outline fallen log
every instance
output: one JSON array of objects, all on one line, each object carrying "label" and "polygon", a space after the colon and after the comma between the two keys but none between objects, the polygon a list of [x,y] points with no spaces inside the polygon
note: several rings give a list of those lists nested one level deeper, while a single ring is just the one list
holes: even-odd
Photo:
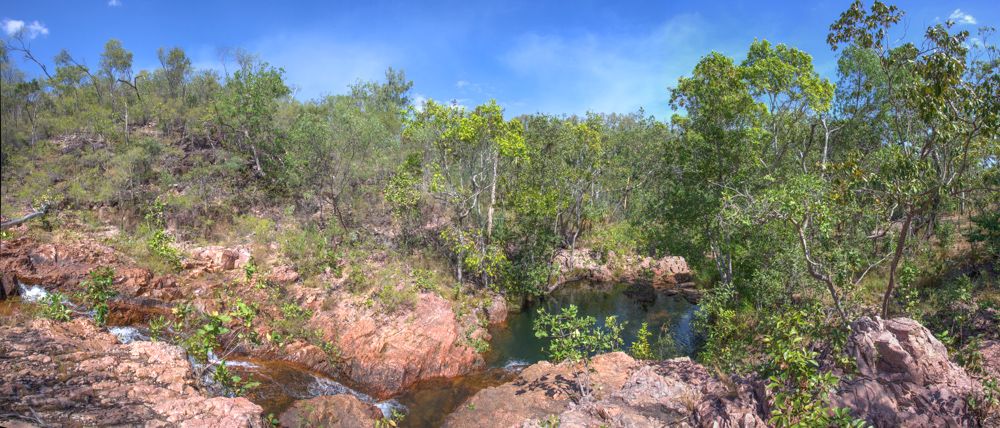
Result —
[{"label": "fallen log", "polygon": [[0,223],[0,230],[10,228],[26,222],[34,218],[46,215],[48,212],[49,207],[47,203],[39,209],[18,219],[15,219]]}]

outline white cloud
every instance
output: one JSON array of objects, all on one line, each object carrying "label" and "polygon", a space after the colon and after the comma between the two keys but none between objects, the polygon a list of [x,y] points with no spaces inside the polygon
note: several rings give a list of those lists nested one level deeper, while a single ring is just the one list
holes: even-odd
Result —
[{"label": "white cloud", "polygon": [[109,0],[107,4],[108,6],[113,7],[117,7],[122,5],[122,4],[121,0]]},{"label": "white cloud", "polygon": [[[515,45],[502,56],[501,61],[517,74],[537,83],[531,103],[538,111],[563,113],[606,112],[628,112],[643,108],[647,111],[659,115],[667,112],[668,87],[676,84],[677,78],[690,70],[692,64],[710,49],[704,42],[712,39],[706,33],[708,27],[697,15],[679,15],[669,20],[659,27],[645,34],[608,36],[589,34],[573,37],[531,34],[523,35]],[[520,100],[509,100],[508,103],[517,104]]]},{"label": "white cloud", "polygon": [[949,20],[953,21],[957,24],[961,25],[965,24],[972,25],[978,24],[976,18],[970,14],[963,12],[959,9],[955,9],[949,17]]},{"label": "white cloud", "polygon": [[37,38],[40,35],[46,35],[49,33],[49,29],[43,24],[36,20],[26,24],[24,21],[5,18],[0,24],[5,34],[12,37],[20,34],[29,39]]}]

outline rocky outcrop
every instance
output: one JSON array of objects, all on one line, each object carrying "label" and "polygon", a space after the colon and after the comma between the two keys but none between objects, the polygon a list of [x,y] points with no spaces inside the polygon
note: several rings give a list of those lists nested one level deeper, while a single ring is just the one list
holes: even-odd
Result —
[{"label": "rocky outcrop", "polygon": [[[365,305],[362,299],[345,291],[335,290],[330,293],[303,287],[294,287],[292,293],[297,294],[301,305],[314,311],[312,319],[308,321],[309,328],[320,331],[324,339],[335,345],[341,363],[336,366],[330,365],[315,346],[301,343],[292,344],[285,348],[286,358],[323,372],[345,376],[368,393],[378,398],[385,398],[398,393],[420,380],[438,377],[451,377],[465,374],[483,364],[483,359],[467,342],[465,325],[457,320],[450,302],[433,293],[420,293],[412,310],[388,314],[376,307]],[[331,373],[332,368],[341,373]]]},{"label": "rocky outcrop", "polygon": [[[0,407],[6,411],[2,418],[20,415],[21,419],[35,423],[65,426],[106,426],[111,425],[264,427],[260,407],[243,398],[209,397],[200,390],[190,364],[180,348],[162,343],[145,342],[119,343],[113,335],[100,331],[90,320],[82,319],[62,323],[38,318],[23,326],[0,325]],[[0,418],[0,425],[7,424]]]},{"label": "rocky outcrop", "polygon": [[230,248],[219,246],[206,246],[204,247],[193,247],[187,251],[190,256],[184,261],[183,268],[192,276],[197,276],[204,272],[220,272],[242,268],[248,263],[251,258],[251,252],[246,246],[238,246]]},{"label": "rocky outcrop", "polygon": [[834,405],[850,408],[876,426],[909,427],[944,426],[975,426],[974,418],[966,402],[967,398],[981,390],[979,383],[948,358],[947,348],[923,326],[911,319],[901,318],[886,320],[865,317],[854,323],[849,347],[857,362],[858,375],[855,379],[845,383],[833,400]]},{"label": "rocky outcrop", "polygon": [[127,259],[117,254],[115,250],[105,245],[89,240],[65,243],[37,243],[26,236],[0,242],[0,270],[3,274],[4,289],[11,284],[22,283],[32,285],[43,285],[47,290],[67,293],[79,291],[79,285],[94,268],[105,266],[115,268],[115,289],[123,296],[171,301],[184,295],[174,278],[169,276],[156,277],[150,270],[136,267]]},{"label": "rocky outcrop", "polygon": [[[765,427],[749,383],[714,377],[703,367],[686,358],[650,363],[637,361],[619,352],[597,356],[591,361],[589,374],[578,364],[553,364],[542,362],[524,369],[517,379],[509,383],[480,391],[447,419],[444,426],[455,427],[480,426],[481,421],[491,421],[491,426],[504,427],[539,426],[556,418],[562,426],[688,426]],[[581,392],[581,385],[590,391],[585,397]]]},{"label": "rocky outcrop", "polygon": [[347,394],[339,394],[330,396],[322,396],[294,402],[289,409],[282,413],[279,419],[281,426],[289,428],[310,427],[355,428],[368,428],[375,426],[375,422],[383,417],[381,411],[373,405],[363,402],[354,396]]},{"label": "rocky outcrop", "polygon": [[[577,365],[540,363],[527,367],[515,381],[479,391],[447,419],[446,425],[453,427],[475,426],[481,420],[495,421],[495,427],[540,426],[557,419],[561,426],[687,426],[714,427],[765,427],[770,414],[769,401],[761,382],[710,373],[704,367],[685,358],[654,362],[637,362],[621,352],[597,356],[593,359],[589,376]],[[887,320],[863,318],[854,324],[849,348],[857,362],[858,374],[845,377],[839,389],[831,398],[832,406],[849,408],[854,415],[877,427],[976,426],[979,422],[966,400],[981,395],[981,385],[959,366],[949,360],[946,348],[925,328],[913,320],[902,318]],[[982,347],[984,359],[993,358],[996,344],[989,342]],[[589,386],[590,395],[581,394],[581,385]]]},{"label": "rocky outcrop", "polygon": [[558,272],[550,287],[555,287],[564,283],[579,280],[590,280],[600,282],[625,282],[648,281],[657,289],[693,288],[691,271],[683,257],[669,256],[658,259],[633,255],[624,256],[611,253],[604,257],[596,251],[584,248],[579,248],[574,251],[561,250],[554,256],[554,261],[558,268]]}]

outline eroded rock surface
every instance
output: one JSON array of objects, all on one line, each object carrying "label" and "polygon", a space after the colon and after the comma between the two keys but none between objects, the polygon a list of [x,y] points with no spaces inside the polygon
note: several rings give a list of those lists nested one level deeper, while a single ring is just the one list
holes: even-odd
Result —
[{"label": "eroded rock surface", "polygon": [[279,421],[283,427],[289,428],[312,427],[353,428],[369,428],[375,426],[375,422],[382,417],[381,411],[373,405],[363,402],[354,396],[347,394],[339,394],[330,396],[321,396],[305,400],[296,401],[280,416]]},{"label": "eroded rock surface", "polygon": [[23,326],[0,325],[0,408],[31,420],[62,426],[105,426],[112,425],[225,427],[264,427],[260,407],[243,398],[209,397],[199,389],[190,364],[180,348],[163,343],[145,342],[119,343],[113,335],[101,331],[89,320],[81,319],[60,323],[44,319],[36,319]]},{"label": "eroded rock surface", "polygon": [[942,426],[974,426],[975,422],[966,400],[981,389],[979,383],[949,359],[947,349],[923,326],[911,319],[899,318],[884,320],[877,318],[861,318],[854,324],[850,344],[859,372],[857,378],[844,384],[834,400],[834,404],[850,408],[876,426],[911,427]]},{"label": "eroded rock surface", "polygon": [[589,280],[601,282],[633,282],[647,280],[655,287],[660,289],[691,288],[692,275],[685,258],[676,256],[669,256],[658,259],[636,256],[619,256],[613,253],[604,258],[596,251],[584,248],[579,248],[574,251],[562,250],[555,255],[554,259],[559,271],[552,285],[557,286],[564,283],[579,280]]},{"label": "eroded rock surface", "polygon": [[25,236],[0,242],[0,271],[4,276],[3,282],[5,288],[12,284],[20,283],[44,286],[47,290],[67,293],[78,291],[80,282],[87,278],[90,271],[98,267],[106,266],[115,268],[115,288],[122,296],[171,301],[185,295],[178,286],[175,278],[168,276],[155,276],[150,270],[136,267],[126,258],[121,256],[112,248],[91,240],[65,243],[39,243]]},{"label": "eroded rock surface", "polygon": [[[552,364],[544,362],[527,367],[513,382],[481,391],[448,418],[445,425],[451,427],[474,427],[481,421],[491,421],[492,426],[505,427],[540,426],[555,418],[563,427],[614,426],[687,426],[764,427],[749,383],[728,379],[724,382],[709,374],[705,368],[685,358],[649,363],[637,361],[622,352],[599,355],[593,359],[589,375],[584,373],[579,364]],[[590,393],[587,399],[581,399],[580,383],[589,386]]]},{"label": "eroded rock surface", "polygon": [[[378,308],[367,307],[345,292],[319,297],[313,289],[299,289],[304,306],[314,310],[314,316],[309,322],[309,326],[322,332],[323,337],[336,345],[342,365],[335,368],[368,393],[379,398],[387,398],[424,379],[463,375],[483,364],[483,358],[467,344],[466,329],[456,318],[450,302],[433,293],[419,293],[414,309],[394,314],[386,314]],[[314,346],[298,343],[285,348],[288,358],[319,371],[330,373],[331,366],[321,358]]]}]

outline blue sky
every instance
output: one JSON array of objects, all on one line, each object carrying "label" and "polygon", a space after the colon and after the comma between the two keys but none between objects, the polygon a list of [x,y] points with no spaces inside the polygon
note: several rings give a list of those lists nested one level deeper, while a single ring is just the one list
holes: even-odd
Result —
[{"label": "blue sky", "polygon": [[[356,79],[380,79],[387,66],[403,69],[414,83],[413,96],[474,105],[495,97],[511,114],[534,113],[632,112],[641,107],[663,119],[669,112],[667,88],[691,70],[700,57],[713,50],[740,58],[754,37],[789,44],[813,54],[818,71],[832,78],[837,60],[825,43],[828,27],[850,1],[603,1],[557,2],[533,1],[454,2],[306,1],[299,2],[102,0],[46,1],[1,1],[0,12],[4,32],[23,27],[37,56],[50,59],[63,47],[93,67],[106,40],[117,37],[135,56],[135,68],[157,68],[156,49],[162,46],[182,46],[197,66],[219,68],[218,51],[227,47],[242,47],[285,69],[287,82],[295,87],[300,100],[343,91]],[[914,39],[929,25],[954,15],[966,29],[1000,25],[1000,8],[993,0],[896,2],[907,14],[897,36]],[[24,63],[21,69],[37,74],[36,66]]]}]

